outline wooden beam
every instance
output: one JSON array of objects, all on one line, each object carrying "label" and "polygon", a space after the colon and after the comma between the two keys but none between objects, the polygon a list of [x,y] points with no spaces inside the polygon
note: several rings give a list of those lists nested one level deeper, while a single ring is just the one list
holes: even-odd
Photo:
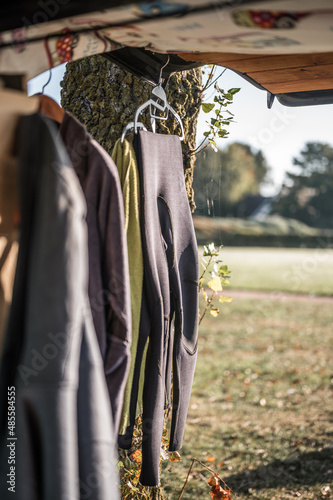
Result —
[{"label": "wooden beam", "polygon": [[256,81],[262,84],[269,83],[290,82],[294,81],[311,80],[331,79],[331,86],[333,89],[333,64],[327,64],[327,65],[311,67],[281,69],[273,71],[263,71],[247,72],[248,75]]},{"label": "wooden beam", "polygon": [[323,90],[333,89],[333,82],[332,77],[328,79],[324,79],[301,81],[287,82],[273,83],[263,84],[263,86],[273,94],[308,91]]},{"label": "wooden beam", "polygon": [[243,54],[218,53],[182,54],[180,56],[189,60],[204,61],[204,63],[213,63],[218,64],[247,75],[255,81],[273,93],[281,93],[316,90],[333,89],[333,52],[328,53],[306,54],[274,55],[267,56],[263,55],[256,56]]},{"label": "wooden beam", "polygon": [[180,54],[181,58],[188,61],[192,61],[203,62],[203,64],[216,64],[230,68],[242,72],[247,72],[261,70],[267,70],[293,68],[310,67],[320,65],[333,64],[333,52],[328,53],[306,54],[272,55],[258,55],[258,56],[243,54],[217,53]]}]

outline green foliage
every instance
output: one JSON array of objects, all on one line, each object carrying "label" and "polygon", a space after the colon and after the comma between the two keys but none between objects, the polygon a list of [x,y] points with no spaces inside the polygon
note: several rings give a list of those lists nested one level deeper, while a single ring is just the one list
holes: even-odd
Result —
[{"label": "green foliage", "polygon": [[[216,303],[217,299],[221,303],[231,302],[233,298],[220,295],[223,290],[223,286],[229,285],[230,271],[227,265],[223,264],[221,260],[217,259],[221,250],[222,246],[217,250],[213,242],[208,245],[204,246],[203,255],[201,259],[201,265],[203,269],[202,273],[199,279],[199,292],[203,301],[203,305],[199,311],[199,326],[205,316],[209,312],[211,316],[216,317],[219,315],[220,311]],[[209,281],[207,281],[207,274],[209,277]]]},{"label": "green foliage", "polygon": [[[204,102],[200,105],[204,113],[208,114],[214,111],[214,112],[209,121],[206,121],[209,129],[203,133],[204,138],[198,147],[192,152],[195,154],[202,152],[209,144],[213,150],[217,152],[216,138],[226,138],[229,134],[225,127],[229,125],[233,121],[234,115],[228,110],[224,108],[232,104],[234,95],[240,91],[240,88],[234,88],[230,89],[226,92],[218,86],[217,82],[215,82],[214,86],[216,93],[213,103]],[[212,78],[214,69],[213,68],[208,79],[209,83]],[[209,84],[204,87],[203,91],[207,90],[212,85]]]},{"label": "green foliage", "polygon": [[288,172],[284,188],[282,190],[274,205],[274,213],[278,213],[286,217],[294,218],[314,227],[327,228],[333,228],[333,146],[324,143],[314,142],[308,142],[300,153],[299,157],[293,158],[293,163],[298,168],[298,173]]},{"label": "green foliage", "polygon": [[255,152],[249,145],[236,142],[229,145],[223,150],[218,150],[215,153],[212,149],[207,149],[197,157],[193,186],[195,195],[195,200],[197,208],[196,214],[217,216],[234,215],[240,202],[248,195],[255,195],[259,193],[261,185],[265,182],[269,169],[266,159],[261,151]]}]

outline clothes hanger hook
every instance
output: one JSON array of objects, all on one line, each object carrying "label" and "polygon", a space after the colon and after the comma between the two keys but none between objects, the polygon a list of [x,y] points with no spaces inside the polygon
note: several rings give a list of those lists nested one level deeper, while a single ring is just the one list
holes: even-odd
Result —
[{"label": "clothes hanger hook", "polygon": [[161,84],[162,77],[162,73],[163,69],[167,66],[170,60],[170,56],[168,53],[168,58],[166,62],[160,69],[159,81],[158,84]]},{"label": "clothes hanger hook", "polygon": [[50,83],[52,76],[52,71],[53,70],[49,69],[49,76],[47,81],[42,87],[41,93],[44,94],[45,87]]}]

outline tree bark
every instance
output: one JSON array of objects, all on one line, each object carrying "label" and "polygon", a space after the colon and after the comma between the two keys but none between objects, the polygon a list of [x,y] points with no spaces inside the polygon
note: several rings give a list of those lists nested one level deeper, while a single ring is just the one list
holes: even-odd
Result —
[{"label": "tree bark", "polygon": [[[152,87],[142,79],[127,72],[100,55],[96,55],[72,62],[67,64],[66,71],[61,86],[61,103],[63,107],[85,125],[90,133],[105,149],[110,155],[117,139],[120,138],[123,127],[133,119],[135,111],[140,105],[149,99]],[[195,149],[197,121],[202,99],[202,91],[201,72],[200,68],[173,74],[170,79],[166,89],[167,98],[169,103],[181,117],[184,127],[185,139],[182,143],[185,181],[190,207],[193,212],[195,206],[193,196],[192,182],[195,157],[191,153]],[[180,130],[176,120],[171,116],[167,121],[157,121],[157,133],[179,134]],[[150,129],[148,113],[140,115],[140,120]]]}]

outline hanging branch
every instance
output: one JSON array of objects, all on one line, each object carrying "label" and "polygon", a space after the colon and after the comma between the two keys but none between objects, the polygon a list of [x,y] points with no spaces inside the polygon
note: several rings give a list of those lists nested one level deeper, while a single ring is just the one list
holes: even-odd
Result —
[{"label": "hanging branch", "polygon": [[225,72],[227,68],[224,68],[224,69],[220,74],[219,76],[214,79],[216,80],[214,80],[210,83],[209,84],[209,85],[205,87],[205,90],[207,90],[222,76]]},{"label": "hanging branch", "polygon": [[[218,293],[223,291],[223,285],[229,285],[230,271],[227,265],[221,265],[221,261],[216,259],[219,255],[221,247],[220,249],[216,249],[214,243],[204,246],[204,250],[201,264],[203,267],[203,271],[199,279],[199,293],[201,292],[205,301],[205,307],[201,314],[199,310],[199,326],[208,311],[213,317],[218,317],[220,310],[213,304],[217,294]],[[219,302],[222,303],[231,302],[233,298],[221,295],[219,297]],[[204,289],[204,279],[207,273],[211,276]],[[213,270],[209,269],[213,263]],[[209,257],[206,262],[205,257]]]},{"label": "hanging branch", "polygon": [[205,85],[202,90],[202,95],[210,86],[210,82],[212,79],[216,69],[216,65],[212,65],[211,68],[211,70],[209,74],[206,82]]},{"label": "hanging branch", "polygon": [[[215,115],[211,117],[209,123],[207,120],[208,130],[203,133],[204,138],[197,147],[190,151],[190,155],[193,156],[203,151],[206,147],[210,146],[217,152],[216,138],[226,138],[229,134],[225,127],[229,125],[233,120],[234,116],[226,107],[232,104],[234,95],[239,92],[240,88],[232,88],[225,92],[217,83],[217,80],[223,75],[226,70],[226,68],[214,79],[215,66],[213,66],[208,77],[202,92],[207,91],[213,84],[215,88],[216,94],[212,103],[208,102],[203,102],[201,106],[203,112],[208,114],[214,111]],[[225,116],[226,112],[229,116]]]}]

